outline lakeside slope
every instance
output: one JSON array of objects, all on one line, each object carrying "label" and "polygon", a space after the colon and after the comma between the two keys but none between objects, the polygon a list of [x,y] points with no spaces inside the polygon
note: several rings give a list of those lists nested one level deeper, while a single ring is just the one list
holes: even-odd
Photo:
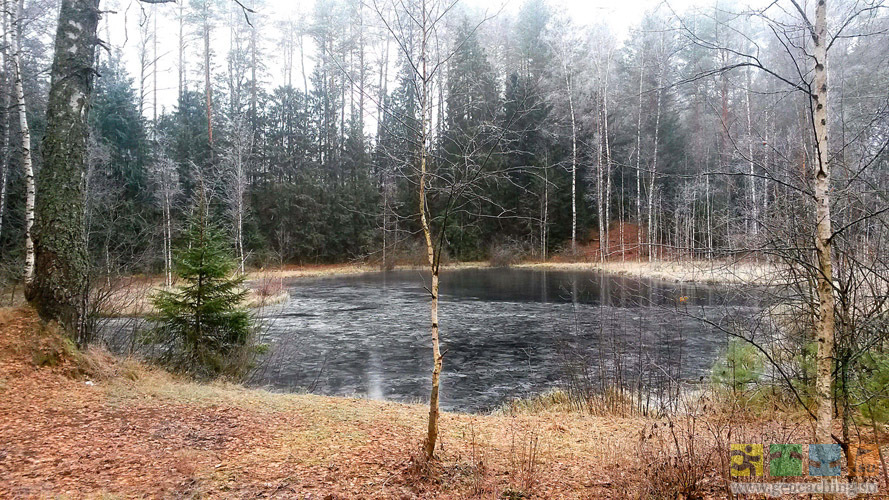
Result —
[{"label": "lakeside slope", "polygon": [[0,498],[310,498],[388,498],[530,498],[623,498],[638,471],[632,458],[646,420],[638,418],[605,418],[553,412],[511,416],[443,413],[439,460],[430,466],[419,459],[427,412],[426,406],[308,395],[285,395],[223,383],[198,384],[130,359],[117,359],[99,350],[81,353],[39,321],[29,308],[0,309]]}]

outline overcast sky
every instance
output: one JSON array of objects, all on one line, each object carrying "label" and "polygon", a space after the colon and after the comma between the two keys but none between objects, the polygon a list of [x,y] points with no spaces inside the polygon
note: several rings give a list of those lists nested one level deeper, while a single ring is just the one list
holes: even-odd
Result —
[{"label": "overcast sky", "polygon": [[[104,17],[101,28],[102,39],[110,39],[112,46],[121,50],[127,67],[138,88],[140,69],[139,57],[140,27],[152,11],[156,11],[158,22],[158,94],[159,110],[173,106],[177,96],[177,76],[178,4],[150,6],[134,0],[102,0],[102,9],[113,12]],[[566,14],[579,26],[606,22],[617,38],[624,39],[631,28],[639,22],[644,12],[656,8],[662,0],[549,0],[554,11]],[[266,51],[267,83],[273,85],[283,83],[283,75],[280,51],[273,45],[278,34],[268,27],[276,21],[309,16],[314,4],[313,0],[265,0],[260,15],[263,19],[256,25],[265,27]],[[524,0],[493,0],[462,0],[467,6],[490,12],[502,11],[500,16],[512,16],[523,5]],[[217,29],[214,34],[213,43],[215,54],[214,66],[217,72],[224,69],[224,58],[228,45],[228,29]],[[197,42],[193,42],[187,57],[190,61],[189,79],[194,85],[201,80],[197,73]],[[670,0],[670,6],[679,11],[684,10],[696,0]],[[311,72],[312,62],[307,61],[307,72]],[[145,114],[150,114],[151,107],[148,103]],[[152,101],[150,89],[147,101]],[[299,71],[297,62],[293,72]]]}]

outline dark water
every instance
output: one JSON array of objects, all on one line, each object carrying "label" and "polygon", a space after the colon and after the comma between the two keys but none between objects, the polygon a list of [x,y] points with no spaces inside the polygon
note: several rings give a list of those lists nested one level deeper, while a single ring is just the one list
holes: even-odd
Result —
[{"label": "dark water", "polygon": [[[696,379],[707,373],[727,338],[691,316],[701,316],[720,322],[730,309],[737,314],[738,303],[729,290],[703,286],[680,285],[587,272],[510,269],[468,269],[442,273],[440,317],[444,370],[440,384],[443,409],[473,411],[489,409],[509,398],[537,393],[566,383],[570,374],[582,373],[586,381],[604,377],[616,380]],[[292,298],[286,303],[269,308],[262,314],[267,322],[263,340],[271,346],[272,352],[253,375],[251,383],[286,390],[305,390],[328,395],[355,395],[400,401],[418,401],[427,399],[431,377],[431,350],[429,336],[428,275],[412,270],[341,277],[293,280],[288,285]]]}]

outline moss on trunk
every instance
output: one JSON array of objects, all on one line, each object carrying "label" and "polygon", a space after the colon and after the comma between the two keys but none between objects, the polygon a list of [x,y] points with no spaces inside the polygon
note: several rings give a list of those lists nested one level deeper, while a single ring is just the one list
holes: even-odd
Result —
[{"label": "moss on trunk", "polygon": [[44,320],[55,320],[80,343],[85,341],[82,319],[86,297],[88,261],[84,228],[85,182],[88,130],[87,120],[93,83],[97,25],[99,17],[99,0],[63,0],[61,4],[47,111],[47,127],[42,146],[44,162],[37,176],[36,220],[35,229],[36,271],[34,281],[28,292],[28,297]]}]

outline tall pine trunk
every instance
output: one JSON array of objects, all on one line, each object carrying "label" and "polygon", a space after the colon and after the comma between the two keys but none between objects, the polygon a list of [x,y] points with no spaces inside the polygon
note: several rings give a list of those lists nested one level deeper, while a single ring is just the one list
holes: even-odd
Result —
[{"label": "tall pine trunk", "polygon": [[86,340],[82,323],[87,287],[88,258],[84,228],[85,183],[88,131],[87,118],[93,86],[95,50],[99,15],[99,0],[62,0],[56,37],[47,110],[46,134],[42,143],[43,164],[37,177],[36,221],[34,234],[36,269],[34,282],[28,289],[28,297],[44,320],[57,320],[80,344]]}]

